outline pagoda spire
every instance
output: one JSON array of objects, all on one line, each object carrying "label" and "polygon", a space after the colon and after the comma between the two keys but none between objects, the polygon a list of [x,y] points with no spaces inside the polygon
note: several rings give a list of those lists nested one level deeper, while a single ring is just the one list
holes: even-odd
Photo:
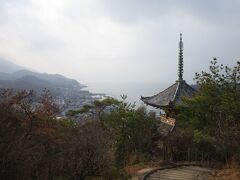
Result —
[{"label": "pagoda spire", "polygon": [[183,80],[183,44],[182,37],[182,33],[180,33],[179,49],[178,64],[178,80],[181,81]]}]

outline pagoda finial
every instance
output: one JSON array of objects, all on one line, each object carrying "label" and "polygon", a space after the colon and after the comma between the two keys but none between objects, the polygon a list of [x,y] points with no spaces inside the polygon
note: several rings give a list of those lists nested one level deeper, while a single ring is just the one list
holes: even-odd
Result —
[{"label": "pagoda finial", "polygon": [[183,44],[182,37],[182,33],[180,33],[179,49],[178,66],[178,80],[181,81],[183,80]]}]

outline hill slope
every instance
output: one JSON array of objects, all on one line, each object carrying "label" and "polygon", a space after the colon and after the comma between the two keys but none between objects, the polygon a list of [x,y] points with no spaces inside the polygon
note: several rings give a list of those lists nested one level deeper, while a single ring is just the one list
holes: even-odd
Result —
[{"label": "hill slope", "polygon": [[0,58],[0,72],[7,73],[12,73],[19,70],[24,69],[25,69],[25,68],[14,63],[6,60],[2,58]]},{"label": "hill slope", "polygon": [[25,77],[26,76],[33,76],[41,80],[47,81],[48,82],[55,86],[66,87],[66,88],[79,87],[84,87],[79,82],[73,79],[68,78],[64,76],[57,74],[56,74],[38,73],[27,70],[21,70],[11,74],[12,79],[16,79]]},{"label": "hill slope", "polygon": [[54,85],[48,82],[37,78],[33,76],[24,76],[24,77],[17,79],[18,80],[8,81],[0,80],[0,87],[5,88],[21,89],[26,89],[41,90],[45,88],[46,88],[50,90],[54,87]]},{"label": "hill slope", "polygon": [[33,89],[36,89],[36,87],[47,88],[51,89],[59,87],[64,88],[81,88],[85,86],[81,85],[77,80],[67,78],[61,75],[55,74],[54,75],[45,73],[37,73],[26,70],[21,70],[14,73],[8,74],[10,73],[4,73],[0,72],[0,87],[3,88],[17,88],[18,90],[20,86],[23,87],[19,89],[22,89],[28,89],[32,86]]}]

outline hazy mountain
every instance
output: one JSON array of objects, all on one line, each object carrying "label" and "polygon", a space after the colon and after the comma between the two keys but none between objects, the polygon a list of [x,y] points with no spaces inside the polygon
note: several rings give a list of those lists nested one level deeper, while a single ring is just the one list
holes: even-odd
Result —
[{"label": "hazy mountain", "polygon": [[67,112],[71,109],[77,109],[81,108],[85,104],[93,103],[92,102],[95,98],[92,97],[93,94],[86,90],[81,89],[86,86],[80,84],[77,80],[71,79],[59,74],[55,74],[39,73],[34,71],[26,70],[19,66],[9,62],[1,60],[0,63],[0,92],[4,87],[4,89],[8,88],[12,89],[14,93],[16,93],[22,90],[33,90],[36,95],[36,101],[40,97],[44,89],[50,90],[51,93],[60,111],[60,116],[64,116],[66,112]]},{"label": "hazy mountain", "polygon": [[25,89],[29,89],[46,88],[51,89],[60,87],[65,88],[72,88],[77,87],[81,88],[85,86],[81,85],[77,80],[67,78],[61,75],[56,74],[38,73],[26,70],[21,70],[16,72],[9,74],[11,73],[1,73],[0,71],[0,87],[10,88]]},{"label": "hazy mountain", "polygon": [[41,88],[39,89],[46,88],[51,89],[59,87],[65,88],[84,87],[83,85],[82,85],[77,81],[73,79],[68,78],[62,75],[56,74],[51,74],[34,72],[26,69],[9,61],[2,59],[0,59],[0,87],[8,88],[27,89],[34,89]]},{"label": "hazy mountain", "polygon": [[26,76],[19,78],[19,79],[7,81],[8,80],[0,80],[0,87],[3,88],[23,89],[44,90],[42,89],[46,88],[52,90],[54,86],[54,85],[44,80],[38,79],[37,77],[33,76]]},{"label": "hazy mountain", "polygon": [[11,74],[12,78],[14,79],[21,78],[25,76],[33,76],[39,79],[44,80],[56,86],[65,87],[70,87],[83,86],[79,84],[79,82],[73,79],[68,78],[64,76],[57,74],[56,74],[38,73],[27,70],[21,70],[16,72],[15,72]]},{"label": "hazy mountain", "polygon": [[27,69],[14,63],[6,60],[2,58],[0,58],[0,72],[7,73],[12,73],[19,70],[23,69]]},{"label": "hazy mountain", "polygon": [[13,80],[13,77],[8,73],[0,72],[0,80]]}]

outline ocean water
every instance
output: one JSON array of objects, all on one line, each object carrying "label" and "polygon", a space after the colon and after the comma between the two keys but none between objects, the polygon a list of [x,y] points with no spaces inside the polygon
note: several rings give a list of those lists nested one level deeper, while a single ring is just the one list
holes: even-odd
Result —
[{"label": "ocean water", "polygon": [[[156,94],[165,89],[171,85],[171,83],[167,84],[161,83],[115,83],[106,83],[92,82],[88,82],[84,84],[88,85],[85,89],[93,93],[103,93],[111,97],[121,100],[121,95],[127,95],[127,97],[126,101],[130,103],[135,103],[137,107],[145,104],[140,100],[141,96],[151,96]],[[147,106],[148,110],[155,110],[156,112],[156,109],[149,106]]]}]

